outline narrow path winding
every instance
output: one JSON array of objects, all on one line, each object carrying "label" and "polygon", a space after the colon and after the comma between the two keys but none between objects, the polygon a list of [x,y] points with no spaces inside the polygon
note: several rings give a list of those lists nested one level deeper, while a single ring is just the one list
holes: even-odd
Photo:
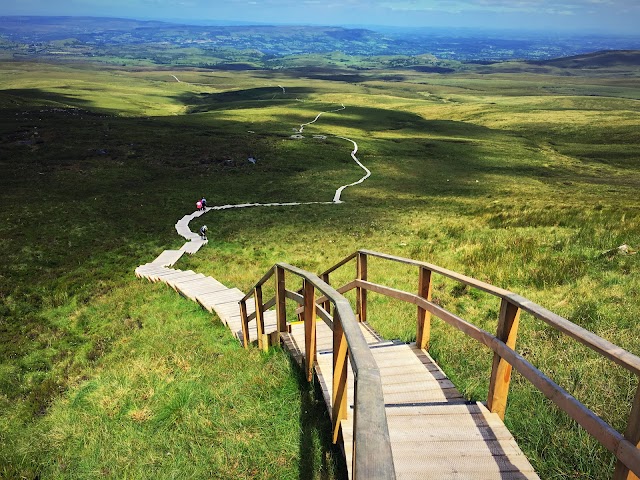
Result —
[{"label": "narrow path winding", "polygon": [[[361,322],[364,339],[369,345],[380,372],[394,468],[398,478],[416,479],[437,478],[452,480],[463,478],[490,479],[540,479],[497,414],[489,412],[483,404],[467,402],[427,352],[412,344],[385,340],[376,336]],[[246,203],[214,206],[185,216],[174,225],[178,234],[189,241],[179,250],[165,250],[151,263],[135,268],[136,276],[156,282],[161,281],[218,316],[237,338],[242,341],[242,322],[238,303],[245,295],[240,289],[227,287],[215,279],[195,272],[169,268],[185,253],[193,254],[207,242],[189,229],[190,221],[211,211],[235,208],[290,206],[316,204],[339,204],[343,189],[363,183],[372,173],[356,158],[358,144],[347,137],[335,137],[353,143],[351,157],[366,173],[359,181],[338,187],[331,202]],[[314,367],[327,407],[331,412],[334,373],[333,336],[328,325],[320,320],[317,324],[318,357]],[[342,445],[349,478],[353,477],[352,464],[355,409],[355,377],[348,361],[347,386],[343,389],[349,411],[341,424]],[[283,337],[285,348],[292,352],[295,358],[301,358],[306,350],[306,327],[297,321]],[[276,310],[270,309],[263,313],[265,333],[276,330]],[[257,339],[257,322],[251,322],[248,333],[250,342]],[[254,315],[255,301],[248,300],[246,315]],[[323,111],[313,121],[302,125],[300,129],[318,120]],[[427,452],[418,459],[414,452]]]},{"label": "narrow path winding", "polygon": [[[311,121],[300,125],[300,127],[298,131],[298,133],[302,133],[304,129],[304,127],[312,124],[316,122],[320,117],[321,116],[326,113],[332,113],[344,110],[347,108],[342,104],[341,108],[334,110],[327,111],[318,113],[314,120]],[[351,141],[355,144],[356,143],[349,139],[345,139]],[[336,137],[339,138],[345,138],[343,137]]]},{"label": "narrow path winding", "polygon": [[[351,156],[358,166],[364,170],[365,175],[355,182],[341,186],[336,190],[332,201],[250,203],[217,205],[183,216],[175,225],[176,232],[187,241],[179,250],[165,250],[152,262],[139,266],[135,271],[136,276],[155,282],[162,281],[186,297],[199,303],[210,312],[216,312],[222,322],[230,328],[236,337],[241,338],[241,326],[237,301],[245,295],[236,288],[229,288],[213,278],[191,271],[184,271],[171,268],[185,253],[194,254],[208,242],[188,227],[191,221],[213,210],[224,210],[236,208],[269,207],[284,207],[319,204],[328,205],[344,203],[340,197],[346,188],[360,184],[372,174],[356,157],[358,146],[356,142],[346,137],[335,136],[338,138],[352,143],[354,148],[351,152]],[[343,103],[340,109],[321,112],[310,122],[300,125],[299,134],[303,132],[304,127],[317,122],[323,114],[342,111],[347,108]],[[266,323],[275,322],[275,318],[265,317]],[[183,83],[176,76],[172,75],[178,83]],[[248,305],[251,315],[254,306]],[[286,94],[285,88],[279,84],[278,86]]]}]

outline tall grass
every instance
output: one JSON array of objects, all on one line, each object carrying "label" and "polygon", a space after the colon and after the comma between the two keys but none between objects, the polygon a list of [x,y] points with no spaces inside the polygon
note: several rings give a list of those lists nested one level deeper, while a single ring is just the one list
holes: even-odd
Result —
[{"label": "tall grass", "polygon": [[[588,96],[592,86],[616,93],[614,80],[581,78],[567,95],[567,78],[518,74],[497,77],[407,74],[405,82],[372,81],[359,84],[301,79],[289,73],[274,74],[270,82],[301,89],[302,103],[283,96],[270,102],[252,94],[265,83],[259,73],[177,72],[189,81],[216,84],[210,88],[176,84],[165,71],[104,71],[39,64],[4,63],[0,86],[0,136],[5,154],[0,157],[1,328],[0,359],[0,473],[6,477],[100,477],[195,476],[287,478],[339,477],[343,472],[326,438],[327,418],[283,352],[243,351],[216,321],[176,294],[132,278],[134,266],[152,260],[161,250],[181,245],[172,226],[205,193],[211,205],[246,202],[331,200],[334,189],[361,174],[349,158],[350,145],[337,139],[291,141],[292,128],[345,101],[345,114],[328,114],[304,132],[354,137],[360,148],[359,157],[374,173],[364,185],[345,191],[343,204],[219,211],[199,219],[210,227],[209,244],[195,256],[181,261],[178,267],[209,274],[231,286],[247,289],[278,260],[319,272],[361,247],[433,262],[521,294],[635,353],[640,351],[634,318],[638,317],[638,257],[603,254],[623,243],[640,247],[638,151],[637,105],[629,99]],[[505,420],[542,478],[609,478],[612,458],[516,375]],[[620,430],[624,428],[636,380],[531,318],[523,316],[517,348],[521,353]],[[467,398],[486,399],[491,352],[435,320],[430,351]],[[433,295],[438,302],[485,329],[495,331],[499,304],[485,295],[438,278]],[[385,337],[411,341],[415,336],[415,309],[371,294],[370,322]],[[408,268],[371,261],[371,280],[411,291],[417,289],[417,273]],[[333,277],[335,284],[349,280],[356,268],[351,266]],[[259,158],[255,167],[245,162],[249,154]],[[243,90],[228,96],[213,95],[230,90]]]}]

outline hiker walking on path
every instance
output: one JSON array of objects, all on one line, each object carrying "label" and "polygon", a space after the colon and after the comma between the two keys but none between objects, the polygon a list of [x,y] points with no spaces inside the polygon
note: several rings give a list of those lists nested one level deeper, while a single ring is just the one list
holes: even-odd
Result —
[{"label": "hiker walking on path", "polygon": [[205,199],[204,195],[200,201],[202,205],[202,210],[206,210],[207,204],[206,197]]},{"label": "hiker walking on path", "polygon": [[200,229],[199,231],[201,239],[203,240],[207,240],[206,234],[208,230],[208,229],[206,225],[203,225]]},{"label": "hiker walking on path", "polygon": [[199,199],[196,203],[196,207],[198,211],[200,211],[204,208],[202,208],[202,203]]}]

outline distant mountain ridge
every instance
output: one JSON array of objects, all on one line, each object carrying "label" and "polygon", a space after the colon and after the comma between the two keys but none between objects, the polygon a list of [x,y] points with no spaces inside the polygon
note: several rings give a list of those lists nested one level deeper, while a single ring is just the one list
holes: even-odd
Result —
[{"label": "distant mountain ridge", "polygon": [[[431,29],[384,32],[363,28],[348,28],[336,26],[256,25],[205,25],[203,21],[195,25],[153,20],[140,20],[104,17],[76,17],[0,16],[0,45],[14,42],[9,48],[18,49],[21,57],[36,56],[53,52],[57,54],[92,56],[118,56],[115,50],[124,48],[127,58],[137,58],[133,48],[154,50],[148,56],[171,63],[177,56],[155,54],[160,50],[175,49],[199,49],[203,64],[208,64],[207,57],[219,57],[221,51],[255,52],[257,56],[282,57],[294,55],[341,53],[351,56],[402,56],[415,57],[427,54],[442,60],[474,62],[516,60],[535,61],[555,61],[560,57],[574,56],[580,62],[579,56],[591,51],[614,50],[622,52],[633,49],[640,49],[640,34],[636,37],[589,36],[585,35],[561,36],[553,34],[518,32],[490,32]],[[73,41],[74,49],[61,50],[60,41],[68,46]]]},{"label": "distant mountain ridge", "polygon": [[603,68],[621,66],[640,66],[640,50],[601,50],[595,52],[535,62],[530,63],[541,65],[546,65],[564,68]]}]

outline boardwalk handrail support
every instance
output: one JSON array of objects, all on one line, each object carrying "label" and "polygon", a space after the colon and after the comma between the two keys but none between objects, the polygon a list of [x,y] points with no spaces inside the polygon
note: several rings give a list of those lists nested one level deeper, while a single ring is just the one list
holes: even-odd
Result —
[{"label": "boardwalk handrail support", "polygon": [[[417,305],[416,343],[421,348],[428,348],[431,316],[437,317],[493,350],[494,354],[487,404],[489,410],[504,419],[512,367],[514,368],[536,388],[580,425],[618,459],[613,480],[638,479],[640,471],[640,384],[637,389],[626,432],[624,436],[612,427],[514,350],[521,310],[527,312],[640,377],[640,358],[585,329],[521,296],[486,283],[428,263],[367,250],[357,250],[320,275],[328,284],[330,275],[353,259],[357,258],[356,279],[337,289],[341,294],[356,288],[357,309],[360,318],[366,317],[366,290]],[[432,274],[438,274],[467,286],[477,288],[501,299],[501,304],[496,335],[492,335],[448,311],[431,301]],[[373,257],[419,267],[418,294],[409,293],[373,283],[367,280],[367,257]],[[319,303],[327,299],[319,298]]]},{"label": "boardwalk handrail support", "polygon": [[[396,479],[385,410],[380,373],[349,302],[335,289],[316,275],[285,263],[278,263],[267,272],[239,302],[242,320],[243,343],[246,349],[249,345],[249,321],[256,320],[259,348],[268,349],[268,337],[264,331],[264,311],[275,305],[277,309],[277,335],[285,333],[287,327],[284,306],[285,299],[292,299],[302,306],[305,330],[305,372],[308,379],[312,379],[316,355],[315,321],[318,314],[333,330],[333,381],[332,404],[333,442],[338,440],[342,420],[347,419],[347,354],[350,361],[354,377],[355,394],[353,428],[353,449],[352,470],[354,479]],[[303,279],[302,295],[285,289],[285,271]],[[276,279],[276,296],[265,303],[262,298],[262,287],[275,273]],[[253,296],[255,300],[255,313],[247,315],[247,302]],[[333,307],[333,318],[328,314],[329,304]],[[316,300],[315,290],[324,295]]]}]

